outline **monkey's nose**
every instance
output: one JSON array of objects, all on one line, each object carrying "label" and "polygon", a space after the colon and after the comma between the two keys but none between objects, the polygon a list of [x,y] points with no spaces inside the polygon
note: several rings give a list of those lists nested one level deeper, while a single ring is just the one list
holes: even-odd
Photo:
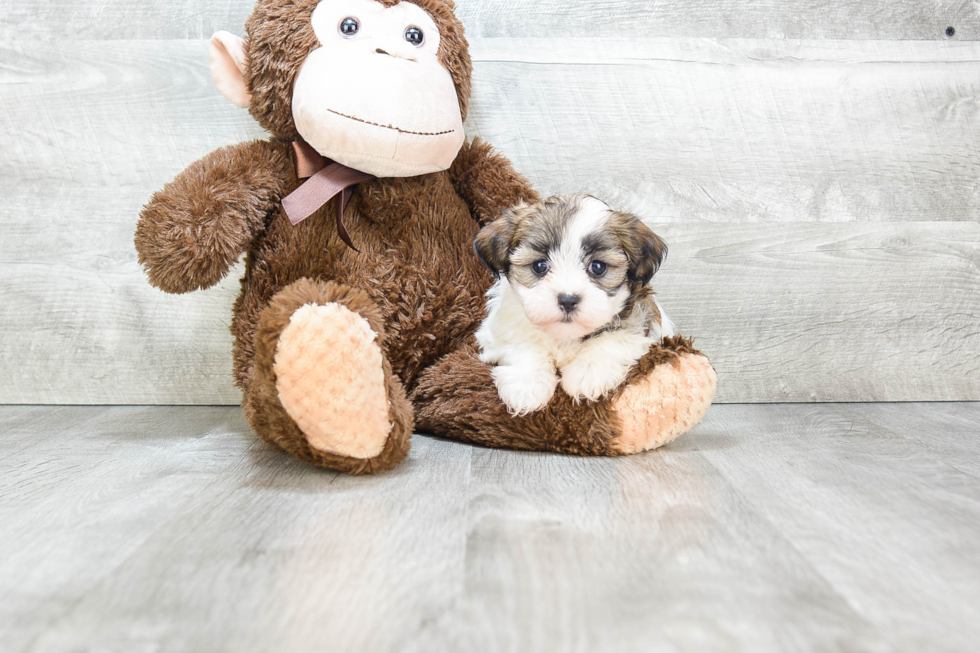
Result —
[{"label": "monkey's nose", "polygon": [[568,314],[573,313],[580,301],[581,301],[581,297],[577,295],[565,294],[559,294],[557,299],[562,311]]}]

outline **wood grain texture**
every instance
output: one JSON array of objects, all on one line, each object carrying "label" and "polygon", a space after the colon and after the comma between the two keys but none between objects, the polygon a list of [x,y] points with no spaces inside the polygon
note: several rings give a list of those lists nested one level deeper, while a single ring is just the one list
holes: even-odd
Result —
[{"label": "wood grain texture", "polygon": [[660,451],[616,461],[487,450],[419,436],[404,467],[379,477],[354,478],[314,469],[257,442],[235,408],[0,407],[0,640],[10,653],[91,650],[215,651],[503,651],[858,652],[972,652],[980,635],[973,608],[980,600],[980,563],[972,546],[980,535],[980,477],[956,466],[976,469],[980,404],[714,406],[694,432]]},{"label": "wood grain texture", "polygon": [[979,106],[975,81],[980,75],[980,47],[972,43],[712,41],[698,40],[523,40],[487,39],[473,45],[478,64],[470,127],[504,150],[546,192],[588,191],[653,219],[746,222],[818,221],[822,222],[955,220],[975,221],[980,211],[977,181],[980,171]]},{"label": "wood grain texture", "polygon": [[962,433],[974,433],[980,423],[980,415],[975,404],[958,404],[936,403],[932,404],[918,404],[913,411],[889,411],[890,404],[866,404],[841,407],[843,416],[856,422],[872,422],[887,430],[889,434],[909,440],[917,446],[928,450],[933,457],[940,459],[947,465],[960,472],[980,479],[980,437],[963,437]]},{"label": "wood grain texture", "polygon": [[[456,0],[457,11],[471,37],[550,37],[615,36],[785,38],[808,39],[945,39],[948,25],[956,29],[955,39],[980,39],[980,11],[975,3],[965,0],[833,0],[753,0],[593,0],[589,2],[561,2],[557,0]],[[120,0],[0,0],[4,20],[0,25],[0,40],[71,39],[206,39],[218,28],[240,33],[255,0],[229,0],[218,3],[202,3],[191,0],[147,0],[137,3]]]},{"label": "wood grain texture", "polygon": [[975,3],[958,0],[895,2],[887,0],[756,0],[749,2],[741,0],[595,0],[588,2],[563,2],[556,0],[456,0],[469,36],[492,37],[563,37],[576,40],[584,36],[619,37],[723,38],[826,39],[944,39],[947,26],[954,26],[958,38],[975,39],[980,35],[980,10]]},{"label": "wood grain texture", "polygon": [[930,399],[968,400],[980,395],[980,227],[977,223],[829,224],[731,225],[677,222],[654,227],[670,244],[672,253],[654,282],[664,307],[683,332],[697,335],[696,345],[710,354],[719,374],[719,399],[724,402],[785,401],[875,401],[886,395],[891,402]]},{"label": "wood grain texture", "polygon": [[[980,514],[980,477],[954,467],[958,463],[976,467],[976,451],[964,458],[944,454],[931,444],[933,437],[945,443],[975,441],[979,414],[976,403],[938,409],[928,406],[846,406],[825,410],[802,406],[728,407],[724,423],[703,440],[687,439],[684,444],[702,453],[748,502],[782,532],[864,619],[879,626],[904,650],[968,651],[976,647],[978,633],[962,628],[956,613],[964,606],[980,605],[980,566],[962,563],[973,554]],[[956,425],[928,417],[940,412],[954,413],[963,420]],[[746,439],[744,425],[753,424],[753,442]]]},{"label": "wood grain texture", "polygon": [[39,39],[52,40],[209,39],[215,31],[224,30],[243,35],[245,22],[255,4],[255,0],[224,0],[220,2],[202,2],[195,0],[145,0],[138,2],[123,0],[0,0],[0,9],[5,15],[0,27],[0,36],[3,42],[15,41],[34,42]]},{"label": "wood grain texture", "polygon": [[[721,375],[719,402],[960,400],[980,398],[980,310],[978,234],[980,159],[976,78],[980,80],[980,46],[972,43],[615,39],[543,40],[474,39],[476,86],[469,131],[490,139],[545,192],[589,191],[642,216],[671,244],[671,256],[655,281],[669,313],[711,355]],[[60,42],[42,50],[17,42],[0,46],[0,132],[5,146],[0,153],[0,326],[2,330],[0,403],[236,404],[240,397],[231,384],[228,324],[239,269],[214,290],[179,298],[149,288],[136,261],[131,239],[139,208],[151,193],[194,160],[220,146],[263,135],[245,112],[228,105],[210,85],[205,41],[119,41]]]},{"label": "wood grain texture", "polygon": [[467,548],[466,588],[462,596],[407,650],[568,651],[785,651],[830,650],[844,641],[863,651],[893,651],[886,638],[837,596],[835,590],[814,572],[811,565],[699,455],[666,453],[625,460],[579,460],[478,450],[473,453]]},{"label": "wood grain texture", "polygon": [[230,336],[228,329],[240,268],[214,289],[182,297],[170,296],[149,286],[137,261],[132,238],[140,208],[155,190],[195,160],[220,146],[263,136],[263,131],[241,110],[228,111],[224,99],[210,87],[206,42],[118,42],[70,43],[54,56],[43,56],[24,45],[3,48],[3,56],[19,63],[1,72],[0,129],[8,146],[0,155],[0,193],[6,200],[0,216],[4,236],[0,242],[0,323],[4,332],[0,368],[15,371],[0,391],[0,402],[229,404],[241,400],[231,383]]}]

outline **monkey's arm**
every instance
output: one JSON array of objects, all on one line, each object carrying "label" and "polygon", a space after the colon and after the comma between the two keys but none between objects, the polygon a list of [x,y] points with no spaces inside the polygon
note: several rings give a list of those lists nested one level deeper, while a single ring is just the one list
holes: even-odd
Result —
[{"label": "monkey's arm", "polygon": [[465,144],[451,167],[449,172],[458,193],[469,206],[473,217],[483,226],[499,217],[504,210],[523,202],[527,203],[536,202],[540,198],[526,178],[516,172],[508,159],[502,155],[495,152],[488,143],[476,138],[470,143]]},{"label": "monkey's arm", "polygon": [[266,219],[283,197],[293,167],[288,145],[263,141],[253,141],[219,149],[193,164],[153,196],[141,213],[135,236],[136,250],[152,284],[169,293],[183,293],[212,286],[219,281],[264,227]]}]

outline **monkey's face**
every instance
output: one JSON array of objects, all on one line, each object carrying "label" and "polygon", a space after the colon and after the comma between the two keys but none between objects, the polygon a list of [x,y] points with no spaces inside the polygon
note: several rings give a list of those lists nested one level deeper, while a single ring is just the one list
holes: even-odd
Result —
[{"label": "monkey's face", "polygon": [[429,14],[413,3],[403,2],[387,7],[372,0],[322,0],[313,12],[311,21],[320,46],[308,56],[296,79],[292,99],[293,116],[298,133],[321,154],[350,167],[382,177],[419,175],[449,168],[464,140],[463,125],[453,79],[439,59],[440,32]]},{"label": "monkey's face", "polygon": [[215,34],[211,42],[211,72],[218,89],[235,104],[247,108],[264,127],[282,139],[302,137],[324,156],[377,177],[413,176],[448,169],[464,141],[463,123],[470,89],[471,64],[462,26],[453,13],[453,0],[259,0],[247,23],[248,41],[224,31]]}]

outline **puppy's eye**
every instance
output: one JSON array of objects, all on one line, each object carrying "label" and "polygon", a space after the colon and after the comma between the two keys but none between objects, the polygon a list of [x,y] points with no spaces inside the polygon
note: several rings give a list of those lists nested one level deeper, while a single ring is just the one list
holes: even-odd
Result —
[{"label": "puppy's eye", "polygon": [[415,26],[410,26],[405,31],[404,36],[405,40],[415,46],[421,46],[424,41],[424,34],[422,30]]},{"label": "puppy's eye", "polygon": [[604,262],[600,261],[593,261],[589,267],[589,273],[596,277],[600,277],[604,275],[607,270],[607,266]]},{"label": "puppy's eye", "polygon": [[549,271],[550,267],[548,261],[544,260],[539,261],[535,262],[531,265],[532,270],[535,274],[539,276],[543,276]]},{"label": "puppy's eye", "polygon": [[349,38],[353,37],[359,30],[359,21],[353,17],[346,17],[339,23],[339,30],[342,36]]}]

